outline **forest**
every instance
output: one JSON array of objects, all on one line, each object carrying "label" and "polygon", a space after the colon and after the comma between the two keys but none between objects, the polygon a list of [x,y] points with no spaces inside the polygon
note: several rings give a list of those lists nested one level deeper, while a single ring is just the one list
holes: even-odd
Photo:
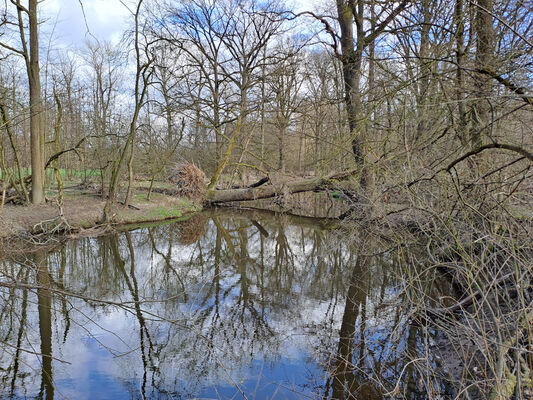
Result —
[{"label": "forest", "polygon": [[[127,21],[120,40],[101,40],[85,18],[85,41],[74,47],[57,44],[53,17],[45,17],[48,0],[5,0],[0,7],[0,228],[8,233],[7,222],[31,213],[38,217],[40,235],[73,230],[73,226],[64,216],[74,198],[92,196],[102,204],[93,226],[113,227],[121,210],[139,210],[137,202],[162,192],[188,197],[199,207],[254,205],[261,198],[280,212],[307,215],[311,196],[324,196],[344,208],[336,219],[345,240],[374,237],[397,251],[406,263],[425,264],[424,269],[402,271],[403,290],[412,301],[409,317],[425,330],[442,329],[462,368],[448,373],[456,398],[533,399],[533,89],[533,3],[519,0],[339,0],[291,5],[281,0],[114,0],[127,10]],[[436,272],[446,277],[456,292],[427,303],[426,286]],[[429,365],[414,360],[426,398],[438,398]],[[399,399],[402,384],[386,386],[381,395]],[[68,5],[84,11],[90,0],[81,0]],[[401,249],[414,242],[420,247],[417,255]],[[44,206],[54,211],[39,217]],[[362,254],[375,251],[362,245]]]}]

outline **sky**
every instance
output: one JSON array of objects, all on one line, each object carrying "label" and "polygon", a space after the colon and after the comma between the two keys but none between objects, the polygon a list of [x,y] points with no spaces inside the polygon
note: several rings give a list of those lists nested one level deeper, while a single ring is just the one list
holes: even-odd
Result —
[{"label": "sky", "polygon": [[[46,27],[47,33],[51,33],[56,46],[63,47],[81,47],[86,40],[94,36],[100,40],[108,40],[115,43],[119,41],[127,28],[131,15],[127,8],[118,0],[45,0],[40,7],[41,18],[47,19]],[[310,10],[314,8],[313,4],[324,3],[317,0],[293,0],[297,10],[301,11],[305,9]],[[133,0],[127,0],[129,4]],[[83,3],[83,12],[81,5]]]},{"label": "sky", "polygon": [[125,6],[118,0],[81,0],[82,7],[79,0],[46,0],[41,6],[41,18],[46,18],[48,21],[46,25],[49,32],[53,34],[54,42],[61,46],[75,47],[80,46],[93,35],[100,40],[104,39],[114,42],[118,42],[126,28],[128,23],[129,12]]}]

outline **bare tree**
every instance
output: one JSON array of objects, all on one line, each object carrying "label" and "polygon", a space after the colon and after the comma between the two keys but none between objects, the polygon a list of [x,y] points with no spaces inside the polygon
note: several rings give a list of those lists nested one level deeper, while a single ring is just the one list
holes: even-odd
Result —
[{"label": "bare tree", "polygon": [[[161,34],[164,39],[182,50],[185,56],[187,66],[193,69],[196,83],[190,92],[196,113],[201,112],[202,117],[214,135],[216,160],[216,167],[208,187],[214,188],[225,168],[229,165],[235,149],[239,147],[239,139],[247,123],[247,117],[256,108],[257,98],[251,96],[252,91],[259,86],[266,65],[273,64],[280,59],[265,50],[282,32],[283,22],[276,2],[257,3],[252,1],[232,1],[216,2],[212,0],[193,0],[185,3],[179,8],[167,7],[169,17]],[[242,141],[241,158],[243,152],[249,152],[248,145],[251,133]]]},{"label": "bare tree", "polygon": [[[367,188],[368,178],[368,172],[365,166],[365,137],[364,126],[362,122],[361,87],[361,79],[363,71],[363,58],[364,52],[372,42],[382,35],[391,22],[406,8],[409,2],[404,0],[390,10],[383,8],[381,21],[373,26],[370,31],[365,31],[365,5],[364,1],[346,0],[337,0],[337,19],[341,30],[340,41],[342,53],[340,57],[342,62],[345,88],[345,102],[349,129],[352,140],[352,149],[356,163],[361,168],[360,183],[363,188]],[[356,29],[354,35],[354,23]]]},{"label": "bare tree", "polygon": [[85,61],[88,67],[90,94],[90,111],[88,110],[88,119],[91,123],[90,132],[92,136],[92,151],[95,151],[90,156],[98,169],[100,174],[101,198],[106,198],[108,191],[106,187],[110,164],[110,160],[116,148],[117,140],[113,122],[116,118],[116,99],[120,88],[120,79],[123,75],[124,55],[119,49],[108,42],[91,42],[86,43],[84,54]]},{"label": "bare tree", "polygon": [[[29,89],[31,152],[32,177],[31,198],[33,204],[39,204],[43,202],[45,198],[44,187],[44,166],[43,162],[44,146],[44,133],[41,129],[42,125],[42,107],[39,56],[38,8],[38,0],[28,0],[28,7],[23,6],[20,0],[10,0],[11,4],[16,8],[16,22],[7,20],[7,13],[4,17],[3,25],[7,24],[17,26],[20,42],[20,48],[13,47],[10,42],[6,42],[0,41],[0,46],[22,57],[25,63],[26,67]],[[29,40],[26,31],[26,19],[29,26]]]},{"label": "bare tree", "polygon": [[[493,63],[494,53],[494,37],[492,16],[493,8],[492,0],[481,0],[476,3],[477,7],[475,17],[476,50],[475,61],[477,70],[490,70]],[[483,136],[491,137],[490,119],[492,83],[491,77],[479,72],[475,77],[476,92],[478,100],[475,103],[473,112],[477,123],[475,128],[471,130],[470,143],[473,149],[481,146]]]},{"label": "bare tree", "polygon": [[148,49],[149,44],[147,42],[141,43],[142,28],[141,25],[141,11],[143,0],[138,0],[135,10],[130,10],[134,18],[134,40],[135,62],[136,67],[135,76],[134,101],[134,109],[129,128],[128,136],[120,152],[118,160],[114,161],[112,169],[109,187],[109,196],[105,206],[103,218],[104,222],[108,222],[112,219],[111,210],[116,201],[118,186],[118,179],[121,173],[122,166],[126,160],[127,154],[129,149],[128,166],[128,187],[124,205],[127,207],[131,198],[133,179],[133,159],[136,142],[137,128],[137,124],[140,112],[145,103],[145,97],[147,93],[149,81],[152,71],[151,65],[154,60]]},{"label": "bare tree", "polygon": [[[271,70],[270,75],[267,79],[269,83],[269,88],[273,94],[272,108],[273,122],[277,132],[276,134],[279,146],[278,149],[279,154],[278,165],[280,172],[284,173],[286,169],[286,155],[289,143],[288,138],[290,125],[294,124],[294,116],[302,100],[300,91],[303,81],[299,68],[301,64],[301,57],[293,56],[281,61]],[[290,43],[283,46],[287,48],[291,47]]]}]

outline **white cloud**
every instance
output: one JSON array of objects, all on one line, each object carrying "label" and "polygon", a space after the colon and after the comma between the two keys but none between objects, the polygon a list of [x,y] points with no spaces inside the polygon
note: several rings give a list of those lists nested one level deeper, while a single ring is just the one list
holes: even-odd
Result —
[{"label": "white cloud", "polygon": [[[131,20],[131,14],[120,0],[46,0],[41,3],[39,11],[41,20],[45,21],[42,29],[48,34],[53,34],[55,46],[72,48],[78,46],[86,40],[94,36],[99,40],[106,40],[116,43],[121,39]],[[293,0],[296,11],[313,10],[318,6],[324,4],[324,0]],[[124,1],[133,10],[135,6],[135,1],[131,0]]]},{"label": "white cloud", "polygon": [[324,5],[324,0],[294,0],[295,11],[297,12],[310,11],[315,11],[318,6]]},{"label": "white cloud", "polygon": [[49,20],[46,24],[48,30],[54,29],[53,34],[55,40],[59,46],[69,47],[76,46],[93,36],[100,40],[107,40],[115,43],[119,41],[127,27],[130,14],[126,7],[118,0],[48,0],[42,4],[40,10],[41,18]]}]

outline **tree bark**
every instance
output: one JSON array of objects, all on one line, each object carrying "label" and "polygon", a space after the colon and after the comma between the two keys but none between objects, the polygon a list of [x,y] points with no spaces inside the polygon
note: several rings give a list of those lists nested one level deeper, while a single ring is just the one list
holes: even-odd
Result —
[{"label": "tree bark", "polygon": [[313,191],[321,191],[334,187],[336,181],[346,180],[357,173],[358,169],[348,171],[329,175],[325,177],[306,179],[302,179],[286,182],[279,184],[249,188],[220,190],[214,190],[208,191],[206,202],[209,204],[215,204],[229,202],[245,201],[270,198],[283,194],[290,193],[288,194]]},{"label": "tree bark", "polygon": [[[363,15],[354,15],[350,2],[343,0],[337,0],[337,5],[338,19],[341,31],[341,37],[342,61],[345,92],[345,100],[349,129],[352,140],[352,149],[356,164],[362,168],[364,163],[364,158],[362,146],[364,140],[360,131],[359,123],[361,105],[360,90],[360,82],[363,51],[365,47],[360,17]],[[354,19],[358,20],[357,43],[355,40],[353,27]],[[365,185],[364,173],[361,177],[361,186]],[[362,14],[362,4],[359,7],[359,14]]]},{"label": "tree bark", "polygon": [[[367,168],[365,168],[365,153],[367,152],[364,148],[366,142],[364,125],[362,124],[360,83],[361,83],[363,53],[368,46],[375,41],[377,37],[383,33],[392,20],[406,8],[409,2],[404,0],[390,12],[388,16],[380,23],[372,27],[371,31],[365,35],[364,26],[364,5],[363,1],[345,0],[337,0],[337,18],[341,32],[340,40],[342,53],[340,57],[343,71],[345,102],[352,149],[356,164],[360,171],[359,184],[365,191],[371,186]],[[354,23],[357,28],[354,36]]]},{"label": "tree bark", "polygon": [[[44,202],[44,174],[41,136],[41,123],[42,109],[39,58],[38,24],[37,15],[37,0],[29,0],[29,6],[28,11],[30,38],[29,57],[26,49],[24,50],[29,83],[30,101],[30,131],[32,180],[31,199],[33,204],[40,204]],[[18,10],[21,39],[25,48],[25,41],[21,7]]]},{"label": "tree bark", "polygon": [[[478,7],[475,19],[476,43],[476,66],[478,70],[482,70],[491,69],[494,56],[494,35],[492,19],[492,15],[493,5],[492,0],[478,0]],[[478,72],[475,77],[475,82],[478,99],[475,104],[476,128],[471,130],[470,141],[471,148],[476,148],[481,146],[483,141],[483,135],[490,136],[490,115],[491,111],[490,98],[492,90],[491,79],[489,76]]]}]

